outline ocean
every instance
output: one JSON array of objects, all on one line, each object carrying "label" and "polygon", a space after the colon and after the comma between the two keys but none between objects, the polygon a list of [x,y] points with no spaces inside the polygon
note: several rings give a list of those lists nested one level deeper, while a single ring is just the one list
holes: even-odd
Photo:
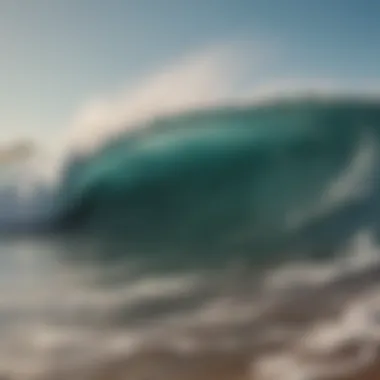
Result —
[{"label": "ocean", "polygon": [[193,110],[148,120],[102,141],[99,146],[87,151],[68,151],[54,184],[34,181],[25,194],[25,172],[30,179],[30,167],[5,168],[0,189],[0,379],[117,379],[140,380],[177,379],[274,380],[354,379],[374,364],[379,353],[380,331],[378,281],[380,274],[379,245],[380,103],[375,99],[301,98],[275,101],[269,103]]}]

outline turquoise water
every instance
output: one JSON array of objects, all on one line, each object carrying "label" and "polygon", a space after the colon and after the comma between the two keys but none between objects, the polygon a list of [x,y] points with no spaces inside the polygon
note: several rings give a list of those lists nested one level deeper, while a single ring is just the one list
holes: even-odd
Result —
[{"label": "turquoise water", "polygon": [[[363,227],[377,229],[375,213],[378,202],[378,150],[380,119],[380,108],[377,102],[298,100],[269,105],[199,111],[161,119],[119,136],[113,141],[107,142],[95,152],[72,162],[62,180],[58,208],[57,228],[103,234],[102,239],[121,240],[132,249],[144,252],[184,251],[191,255],[205,251],[208,255],[239,250],[258,257],[281,247],[289,251],[302,250],[303,254],[313,251],[333,251]],[[364,195],[360,189],[364,184],[368,187]],[[350,186],[341,185],[346,180]]]}]

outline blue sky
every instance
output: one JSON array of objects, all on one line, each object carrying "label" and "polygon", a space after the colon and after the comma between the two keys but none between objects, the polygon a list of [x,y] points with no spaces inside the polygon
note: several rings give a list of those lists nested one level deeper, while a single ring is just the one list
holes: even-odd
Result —
[{"label": "blue sky", "polygon": [[[240,46],[241,59],[247,59],[244,77],[240,79],[240,84],[255,86],[259,80],[263,83],[288,78],[335,80],[348,86],[359,87],[364,83],[380,83],[380,22],[380,2],[371,0],[136,0],[0,0],[0,50],[1,58],[0,87],[0,142],[14,136],[52,137],[69,128],[92,100],[127,91],[129,102],[134,94],[128,88],[138,88],[139,83],[161,71],[171,72],[170,65],[186,56],[201,54],[206,55],[216,47]],[[116,111],[107,99],[108,113]]]}]

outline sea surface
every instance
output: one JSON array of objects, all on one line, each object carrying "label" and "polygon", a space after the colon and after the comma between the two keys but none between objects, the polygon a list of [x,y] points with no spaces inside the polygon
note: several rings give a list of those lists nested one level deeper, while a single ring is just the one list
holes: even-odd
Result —
[{"label": "sea surface", "polygon": [[92,151],[69,151],[54,185],[40,182],[23,192],[26,167],[6,168],[0,187],[0,379],[111,379],[144,380],[174,379],[275,380],[353,379],[378,358],[380,338],[379,172],[380,166],[380,101],[365,99],[296,99],[249,106],[199,110],[149,120],[104,141]]}]

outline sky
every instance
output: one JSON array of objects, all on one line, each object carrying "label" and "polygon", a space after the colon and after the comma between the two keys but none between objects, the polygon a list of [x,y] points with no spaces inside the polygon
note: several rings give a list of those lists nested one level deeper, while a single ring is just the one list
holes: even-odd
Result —
[{"label": "sky", "polygon": [[125,121],[137,122],[142,115],[167,110],[218,102],[222,99],[255,96],[281,88],[285,91],[293,88],[336,87],[353,90],[376,91],[380,88],[380,22],[380,2],[371,0],[122,0],[0,0],[0,143],[23,137],[49,142],[63,135],[103,136],[99,131]]}]

